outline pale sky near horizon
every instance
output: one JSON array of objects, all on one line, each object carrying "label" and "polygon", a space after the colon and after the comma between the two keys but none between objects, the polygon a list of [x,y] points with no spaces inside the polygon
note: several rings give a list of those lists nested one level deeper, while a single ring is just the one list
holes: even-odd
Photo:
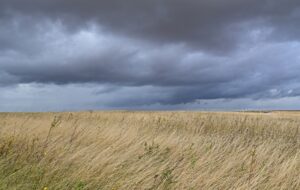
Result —
[{"label": "pale sky near horizon", "polygon": [[0,0],[0,111],[54,111],[104,109],[187,110],[229,110],[252,109],[300,109],[300,1],[288,0],[133,0]]}]

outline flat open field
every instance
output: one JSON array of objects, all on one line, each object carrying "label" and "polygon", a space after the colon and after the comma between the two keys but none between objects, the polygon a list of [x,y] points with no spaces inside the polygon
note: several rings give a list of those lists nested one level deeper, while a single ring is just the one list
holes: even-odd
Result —
[{"label": "flat open field", "polygon": [[47,113],[0,113],[0,189],[30,190],[35,189],[45,190],[64,189],[82,190],[87,189],[114,190],[140,190],[171,189],[186,190],[217,189],[221,190],[230,189],[300,189],[300,112],[243,113],[189,112],[137,112],[118,111],[112,112]]}]

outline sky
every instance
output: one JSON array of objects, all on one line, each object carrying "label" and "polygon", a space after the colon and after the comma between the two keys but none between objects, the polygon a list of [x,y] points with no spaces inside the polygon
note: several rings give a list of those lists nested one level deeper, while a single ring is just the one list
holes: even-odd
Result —
[{"label": "sky", "polygon": [[89,110],[116,110],[120,109],[141,110],[207,110],[300,109],[300,1],[290,0],[138,0],[0,0],[0,111],[66,111]]}]

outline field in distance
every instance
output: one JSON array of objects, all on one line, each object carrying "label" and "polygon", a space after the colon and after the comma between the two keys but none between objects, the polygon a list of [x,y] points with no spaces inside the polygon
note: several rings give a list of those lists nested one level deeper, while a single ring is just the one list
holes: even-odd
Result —
[{"label": "field in distance", "polygon": [[105,190],[154,190],[159,189],[182,190],[217,189],[221,190],[230,189],[300,189],[300,112],[288,112],[282,111],[265,113],[261,112],[133,112],[125,111],[103,112],[91,112],[63,113],[0,113],[0,190],[30,190],[34,189],[43,190],[65,189],[82,190],[94,189]]}]

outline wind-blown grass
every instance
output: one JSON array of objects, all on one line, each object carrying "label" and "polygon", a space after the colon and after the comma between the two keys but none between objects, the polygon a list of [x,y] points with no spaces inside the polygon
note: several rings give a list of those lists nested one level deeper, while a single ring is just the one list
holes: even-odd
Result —
[{"label": "wind-blown grass", "polygon": [[121,190],[125,189],[134,190],[177,189],[181,190],[218,189],[300,189],[300,134],[299,130],[300,118],[297,112],[247,113],[216,113],[194,112],[114,112],[51,113],[0,113],[0,189],[20,189],[24,190],[41,189],[68,189],[81,190],[88,189]]}]

